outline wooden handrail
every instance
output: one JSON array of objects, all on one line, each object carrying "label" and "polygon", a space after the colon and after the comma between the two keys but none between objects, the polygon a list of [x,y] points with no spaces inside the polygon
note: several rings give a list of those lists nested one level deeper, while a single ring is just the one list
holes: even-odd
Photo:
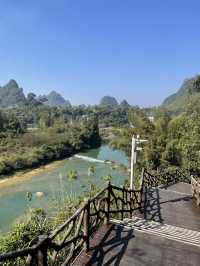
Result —
[{"label": "wooden handrail", "polygon": [[48,236],[39,236],[37,244],[27,248],[2,254],[0,254],[0,262],[3,262],[21,258],[24,264],[29,265],[39,265],[43,266],[50,265],[69,265],[79,250],[83,248],[88,251],[90,247],[90,237],[95,231],[101,223],[109,224],[110,217],[118,215],[122,220],[125,214],[131,215],[133,211],[141,208],[140,203],[140,196],[141,190],[130,190],[123,187],[119,187],[112,185],[108,182],[107,186],[93,197],[86,200],[82,206],[64,223],[56,229]]},{"label": "wooden handrail", "polygon": [[15,259],[21,259],[22,261],[21,265],[36,265],[40,266],[53,265],[69,265],[73,260],[80,250],[84,248],[87,252],[90,248],[90,239],[101,223],[109,224],[110,218],[116,218],[123,219],[127,214],[131,218],[134,211],[138,210],[142,211],[143,207],[143,201],[142,196],[145,188],[158,186],[161,184],[167,185],[173,182],[183,180],[185,177],[179,172],[175,172],[175,174],[167,174],[153,175],[143,168],[140,179],[139,189],[135,190],[131,190],[124,187],[120,187],[113,185],[108,182],[107,186],[94,196],[84,201],[83,206],[78,209],[69,219],[47,236],[39,236],[36,244],[30,247],[2,254],[0,254],[0,262],[4,262],[13,260],[13,265],[18,265],[20,264],[18,262],[15,264]]},{"label": "wooden handrail", "polygon": [[178,182],[183,182],[190,183],[190,176],[188,175],[186,175],[179,170],[175,170],[174,172],[169,172],[157,174],[154,174],[154,175],[150,173],[145,169],[144,169],[141,177],[142,181],[141,189],[143,189],[145,187],[161,187],[166,186],[177,183]]}]

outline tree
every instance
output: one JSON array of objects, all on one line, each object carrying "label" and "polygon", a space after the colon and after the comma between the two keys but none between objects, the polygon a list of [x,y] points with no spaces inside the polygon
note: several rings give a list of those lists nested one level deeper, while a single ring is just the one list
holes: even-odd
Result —
[{"label": "tree", "polygon": [[29,94],[28,92],[27,99],[27,105],[35,107],[41,105],[46,101],[48,100],[44,97],[40,97],[37,99],[35,94],[30,92]]},{"label": "tree", "polygon": [[78,172],[75,170],[71,170],[67,173],[67,177],[68,177],[70,181],[75,180],[78,178]]},{"label": "tree", "polygon": [[88,176],[94,175],[95,171],[95,167],[94,166],[90,166],[88,169]]},{"label": "tree", "polygon": [[162,160],[166,161],[169,165],[174,166],[181,166],[182,161],[182,157],[181,150],[178,144],[178,142],[177,140],[173,140],[169,142],[168,142],[166,146],[166,148],[162,155]]}]

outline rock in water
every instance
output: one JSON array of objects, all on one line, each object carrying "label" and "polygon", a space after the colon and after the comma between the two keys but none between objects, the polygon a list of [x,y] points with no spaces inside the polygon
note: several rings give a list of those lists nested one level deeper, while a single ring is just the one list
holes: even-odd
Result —
[{"label": "rock in water", "polygon": [[43,197],[45,195],[44,192],[37,192],[35,193],[37,197]]}]

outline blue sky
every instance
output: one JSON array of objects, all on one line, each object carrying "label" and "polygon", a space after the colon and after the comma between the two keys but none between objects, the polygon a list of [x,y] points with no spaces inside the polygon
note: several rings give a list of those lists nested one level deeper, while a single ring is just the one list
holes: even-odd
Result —
[{"label": "blue sky", "polygon": [[74,104],[84,103],[89,104],[98,103],[102,95],[114,95],[119,101],[125,98],[133,105],[150,106],[160,104],[164,98],[178,89],[184,79],[200,72],[200,0],[186,0],[98,0],[36,0],[32,1],[22,0],[0,0],[0,84],[2,85],[12,78],[17,80],[20,86],[24,88],[25,92],[33,91],[37,94],[43,94],[55,89]]}]

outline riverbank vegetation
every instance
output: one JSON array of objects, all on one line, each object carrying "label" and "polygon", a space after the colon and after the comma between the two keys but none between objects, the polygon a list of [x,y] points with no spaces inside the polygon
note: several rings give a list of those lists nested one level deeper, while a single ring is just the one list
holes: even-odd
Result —
[{"label": "riverbank vegetation", "polygon": [[59,116],[56,116],[56,110],[44,107],[35,109],[34,115],[39,117],[35,120],[36,124],[31,123],[32,127],[29,127],[29,123],[31,119],[27,113],[25,117],[25,110],[18,110],[21,114],[21,116],[13,110],[3,111],[0,112],[1,117],[0,122],[0,175],[7,174],[17,170],[25,169],[39,166],[47,163],[51,161],[64,158],[82,150],[98,147],[100,145],[101,141],[99,134],[98,123],[93,119],[82,122],[78,121],[71,123],[67,120],[66,121]]},{"label": "riverbank vegetation", "polygon": [[[81,150],[98,146],[102,140],[108,142],[114,147],[124,150],[130,157],[131,139],[133,134],[138,134],[143,138],[148,138],[148,144],[145,144],[145,149],[139,153],[138,163],[137,165],[139,169],[144,166],[154,170],[178,167],[197,172],[200,168],[199,119],[200,112],[199,107],[199,98],[195,97],[185,108],[184,111],[175,114],[163,107],[148,109],[140,109],[139,107],[123,106],[114,107],[102,106],[50,107],[32,100],[28,105],[10,109],[3,109],[0,113],[0,174],[7,174],[20,169],[24,169],[38,166],[54,160],[69,156]],[[150,120],[151,116],[155,120]]]},{"label": "riverbank vegetation", "polygon": [[141,167],[146,167],[150,169],[159,171],[168,170],[171,168],[179,168],[188,170],[192,173],[200,173],[200,123],[199,116],[200,118],[199,98],[192,101],[186,106],[185,110],[177,115],[170,113],[166,108],[157,108],[150,110],[153,114],[154,120],[151,122],[145,110],[139,109],[131,109],[128,116],[131,127],[127,127],[111,131],[116,136],[109,142],[113,147],[123,149],[130,157],[131,149],[131,139],[132,135],[139,135],[143,138],[148,139],[147,143],[143,144],[144,149],[140,152],[138,152],[138,159],[137,168],[141,170]]}]

